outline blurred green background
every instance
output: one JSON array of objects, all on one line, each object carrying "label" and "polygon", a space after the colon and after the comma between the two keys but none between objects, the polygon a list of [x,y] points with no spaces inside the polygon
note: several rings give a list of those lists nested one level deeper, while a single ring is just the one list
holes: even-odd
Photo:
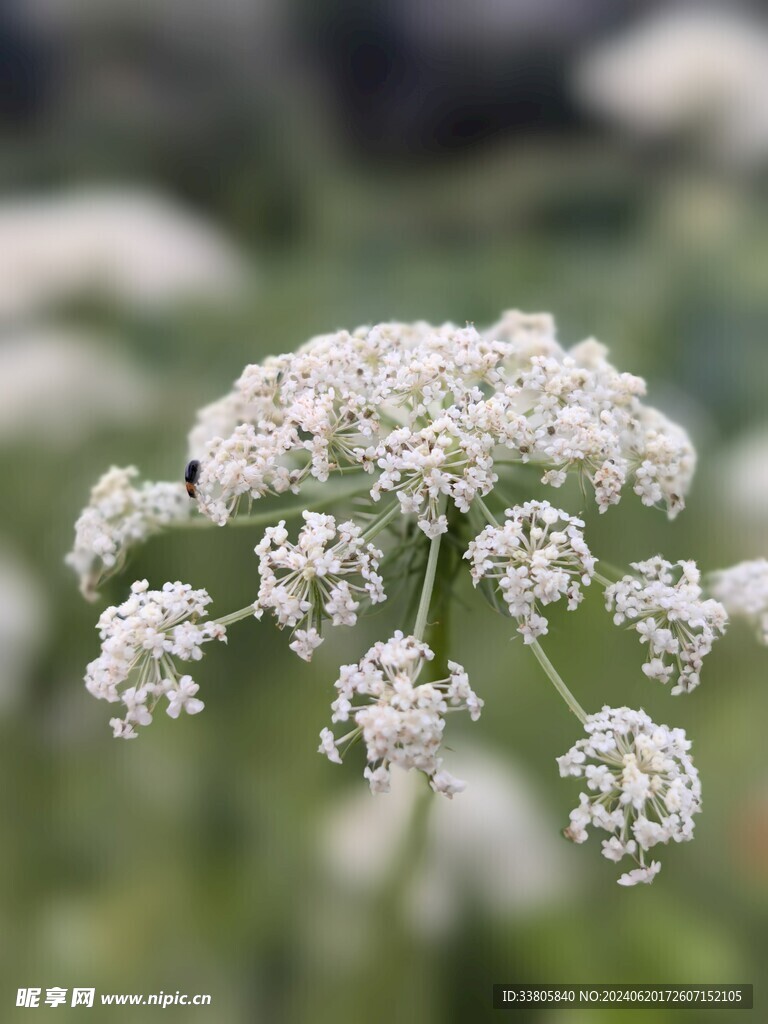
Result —
[{"label": "blurred green background", "polygon": [[[252,601],[258,585],[252,535],[243,529],[178,532],[152,540],[89,607],[62,561],[90,486],[109,465],[137,465],[148,479],[179,479],[196,410],[224,393],[246,363],[294,347],[315,334],[387,319],[492,323],[505,308],[553,312],[566,346],[592,334],[608,345],[615,365],[648,378],[650,400],[691,430],[701,461],[687,510],[672,524],[629,494],[604,517],[568,490],[568,509],[585,513],[591,550],[612,563],[653,556],[696,559],[705,571],[768,553],[768,223],[766,219],[766,63],[737,83],[716,74],[694,19],[673,57],[689,70],[655,123],[609,118],[573,84],[590,56],[657,15],[657,3],[481,3],[471,16],[458,3],[360,8],[352,4],[164,2],[155,6],[35,2],[4,7],[0,22],[0,465],[4,482],[0,542],[0,778],[0,1018],[14,1020],[17,987],[95,987],[98,992],[210,992],[212,1007],[165,1009],[168,1021],[462,1021],[489,1018],[492,982],[755,982],[756,1015],[762,1013],[768,934],[768,769],[764,760],[768,655],[739,623],[715,647],[694,695],[675,698],[643,676],[637,638],[613,627],[595,590],[575,617],[553,612],[546,649],[586,708],[627,704],[689,732],[705,793],[694,843],[663,850],[663,871],[653,886],[622,890],[594,840],[576,849],[560,837],[579,785],[558,778],[555,762],[579,733],[534,661],[465,581],[452,622],[449,656],[462,662],[487,706],[478,724],[450,721],[451,766],[471,783],[465,794],[434,807],[417,842],[407,835],[415,789],[409,776],[389,797],[371,798],[354,755],[339,769],[315,754],[337,668],[400,625],[396,606],[331,639],[306,667],[269,622],[242,624],[197,668],[205,714],[173,723],[162,716],[133,744],[112,741],[105,706],[90,699],[80,680],[96,651],[98,609],[121,600],[132,579],[183,580],[209,589],[219,615]],[[718,34],[723,66],[746,67],[737,32]],[[145,1020],[155,1009],[94,1009],[94,1019]],[[595,1014],[532,1010],[516,1019],[587,1021]],[[717,133],[736,116],[753,129],[745,146]],[[660,43],[644,73],[665,82]],[[753,21],[750,35],[768,49],[764,24]],[[57,1007],[58,1018],[77,1020],[86,1010]],[[605,1010],[604,1023],[638,1017]],[[726,1010],[707,1020],[744,1019]]]}]

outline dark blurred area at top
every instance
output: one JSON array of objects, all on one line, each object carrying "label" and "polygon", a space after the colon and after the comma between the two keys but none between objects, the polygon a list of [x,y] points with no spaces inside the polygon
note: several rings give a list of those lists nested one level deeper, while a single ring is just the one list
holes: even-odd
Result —
[{"label": "dark blurred area at top", "polygon": [[440,4],[421,2],[362,6],[346,0],[333,0],[316,19],[315,53],[324,78],[330,83],[334,104],[344,126],[345,140],[359,155],[390,160],[434,157],[517,135],[579,130],[585,122],[573,101],[568,74],[574,56],[590,41],[627,21],[635,11],[649,7],[648,0],[592,0],[577,5],[566,0],[524,0],[518,3],[485,0],[469,5],[453,0]]},{"label": "dark blurred area at top", "polygon": [[[70,0],[6,0],[0,12],[0,118],[2,125],[1,186],[12,192],[82,181],[148,179],[212,211],[239,234],[277,243],[301,233],[305,186],[332,150],[335,159],[363,167],[413,172],[464,153],[537,138],[583,136],[603,130],[575,100],[571,80],[575,62],[586,49],[654,11],[691,8],[657,0],[475,0],[412,0],[368,5],[349,0],[280,3],[275,0],[165,0],[152,6],[116,1],[97,4]],[[751,5],[730,3],[727,8],[749,10]]]}]

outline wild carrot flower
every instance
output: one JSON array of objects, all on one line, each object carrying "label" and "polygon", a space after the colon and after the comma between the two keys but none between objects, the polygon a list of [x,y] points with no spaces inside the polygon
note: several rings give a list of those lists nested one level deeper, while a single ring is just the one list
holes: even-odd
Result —
[{"label": "wild carrot flower", "polygon": [[337,696],[332,705],[332,723],[354,721],[354,728],[340,739],[335,738],[330,728],[323,729],[319,751],[339,764],[343,756],[338,748],[362,736],[368,763],[364,773],[373,792],[389,792],[391,766],[395,765],[405,770],[416,769],[427,775],[434,790],[450,797],[464,788],[465,784],[442,769],[442,760],[438,755],[445,725],[445,715],[452,710],[467,710],[473,721],[479,718],[483,703],[470,687],[467,675],[461,665],[448,661],[448,677],[435,682],[416,682],[423,668],[435,656],[427,644],[397,631],[389,641],[376,643],[357,664],[343,666],[336,684]]},{"label": "wild carrot flower", "polygon": [[138,470],[134,467],[123,468],[113,467],[101,477],[92,490],[89,503],[76,522],[74,548],[66,557],[66,563],[79,575],[81,593],[90,600],[94,599],[99,585],[104,579],[120,570],[130,549],[138,545],[170,523],[188,518],[190,514],[190,503],[182,483],[147,482],[137,485]]},{"label": "wild carrot flower", "polygon": [[583,598],[582,585],[589,585],[594,573],[595,560],[583,539],[583,521],[551,506],[548,501],[530,501],[521,506],[506,510],[504,523],[500,526],[487,526],[470,544],[464,557],[470,560],[472,577],[475,587],[484,578],[492,580],[497,586],[511,616],[519,621],[519,630],[527,644],[547,632],[548,622],[540,608],[567,596],[567,610],[574,610]]},{"label": "wild carrot flower", "polygon": [[198,507],[216,523],[223,524],[246,505],[267,495],[299,490],[311,478],[323,483],[334,471],[363,468],[374,477],[370,489],[375,501],[385,492],[397,492],[404,514],[416,513],[420,527],[430,536],[446,527],[436,508],[441,495],[450,497],[462,512],[496,485],[496,453],[505,450],[517,461],[541,467],[545,483],[559,487],[572,470],[593,487],[601,511],[618,501],[625,482],[630,482],[645,504],[665,503],[671,517],[681,510],[694,466],[694,451],[684,431],[641,401],[646,386],[640,378],[616,371],[605,359],[605,349],[592,340],[566,352],[554,341],[551,322],[509,314],[499,325],[481,334],[474,327],[386,324],[314,338],[297,352],[247,367],[230,394],[205,409],[191,437],[192,454],[202,462]]},{"label": "wild carrot flower", "polygon": [[588,736],[577,741],[565,755],[557,759],[561,776],[584,779],[587,791],[580,794],[578,807],[571,812],[566,837],[579,844],[587,841],[589,825],[612,834],[602,842],[603,856],[617,863],[628,855],[638,866],[619,877],[619,884],[629,886],[642,882],[652,882],[661,865],[645,856],[659,844],[688,841],[693,837],[694,816],[701,809],[701,792],[698,773],[688,752],[691,746],[683,730],[654,725],[647,714],[624,707],[612,709],[606,705],[600,712],[588,717],[583,726]]},{"label": "wild carrot flower", "polygon": [[85,678],[86,687],[93,696],[111,703],[121,702],[125,709],[124,717],[110,719],[116,737],[135,738],[136,727],[150,724],[157,703],[163,696],[168,699],[167,713],[175,719],[183,709],[189,714],[197,714],[205,705],[195,696],[199,688],[189,675],[179,675],[177,661],[196,661],[202,659],[202,646],[212,640],[226,640],[226,628],[217,622],[201,623],[211,599],[204,589],[194,590],[187,583],[166,583],[161,591],[149,590],[146,579],[132,584],[130,597],[120,605],[106,608],[97,625],[102,642],[100,656],[88,665]]},{"label": "wild carrot flower", "polygon": [[[433,790],[452,798],[466,786],[443,766],[443,737],[448,713],[465,710],[476,721],[483,706],[461,664],[445,658],[434,639],[451,634],[445,623],[456,566],[450,552],[465,551],[474,584],[490,590],[498,607],[515,620],[524,642],[586,733],[559,762],[561,773],[586,780],[567,835],[583,843],[589,825],[609,832],[602,851],[608,859],[634,861],[619,883],[649,882],[660,867],[648,854],[659,844],[690,839],[701,793],[684,731],[655,725],[643,711],[607,707],[592,716],[582,707],[538,641],[548,631],[547,607],[560,601],[576,611],[593,579],[599,582],[616,623],[628,623],[648,646],[645,675],[671,684],[672,694],[697,687],[703,659],[728,623],[724,604],[704,594],[695,562],[649,558],[613,583],[598,572],[584,520],[536,495],[540,488],[560,488],[571,475],[603,514],[631,489],[646,506],[662,506],[670,519],[682,511],[695,467],[695,452],[686,431],[645,402],[645,381],[610,365],[605,348],[591,338],[567,350],[559,344],[551,316],[509,311],[493,327],[388,323],[314,337],[299,349],[246,366],[229,392],[200,411],[188,439],[189,455],[198,462],[191,502],[181,484],[138,484],[136,469],[112,470],[98,483],[77,525],[70,563],[90,596],[103,577],[121,568],[132,548],[163,528],[242,522],[265,531],[257,547],[260,581],[255,601],[213,622],[204,622],[209,594],[177,582],[154,592],[141,580],[124,604],[106,610],[99,621],[102,654],[87,667],[86,684],[94,695],[124,707],[112,723],[115,735],[131,738],[164,699],[170,717],[201,711],[197,685],[183,668],[237,621],[272,614],[296,654],[309,662],[327,626],[353,626],[398,583],[418,601],[413,624],[401,621],[406,601],[389,600],[394,633],[338,672],[329,726],[320,735],[320,753],[340,763],[358,739],[365,752],[365,776],[373,792],[388,792],[393,767],[424,773]],[[763,561],[737,566],[713,577],[713,591],[734,612],[750,616],[768,642],[768,564]],[[508,489],[528,486],[531,498],[509,508]],[[298,534],[288,523],[301,516]]]},{"label": "wild carrot flower", "polygon": [[643,643],[648,643],[648,657],[642,669],[647,676],[665,683],[675,681],[671,694],[687,693],[699,685],[703,658],[709,653],[718,635],[724,632],[727,622],[727,613],[723,605],[713,599],[704,599],[700,581],[700,572],[693,561],[683,561],[673,564],[658,556],[646,561],[631,564],[636,574],[626,576],[605,589],[606,608],[614,613],[614,622],[619,626],[626,621],[633,624]]},{"label": "wild carrot flower", "polygon": [[302,515],[305,524],[295,545],[289,542],[284,519],[275,527],[269,527],[255,550],[258,556],[261,585],[253,611],[260,619],[264,610],[271,610],[281,628],[288,627],[295,631],[291,648],[305,660],[310,661],[313,651],[321,642],[320,629],[323,618],[330,619],[333,625],[355,626],[361,599],[375,604],[385,600],[382,578],[377,574],[382,552],[366,541],[361,528],[351,521],[337,524],[334,516],[304,511]]}]

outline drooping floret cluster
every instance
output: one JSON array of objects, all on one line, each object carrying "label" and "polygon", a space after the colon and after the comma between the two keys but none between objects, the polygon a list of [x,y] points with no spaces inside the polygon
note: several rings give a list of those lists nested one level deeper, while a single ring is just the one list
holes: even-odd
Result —
[{"label": "drooping floret cluster", "polygon": [[578,807],[571,812],[566,837],[577,843],[586,842],[588,825],[613,834],[602,842],[602,852],[607,859],[618,862],[628,855],[638,866],[619,877],[619,884],[628,886],[651,881],[661,868],[657,861],[648,861],[646,854],[659,844],[688,841],[693,837],[694,816],[701,809],[701,792],[698,773],[689,754],[691,744],[683,730],[655,725],[646,713],[623,707],[615,709],[605,705],[599,713],[589,716],[584,725],[587,737],[581,739],[563,756],[557,759],[561,777],[573,776],[585,780],[587,791],[580,794]]},{"label": "drooping floret cluster", "polygon": [[712,594],[724,605],[730,616],[745,618],[754,627],[759,642],[768,646],[768,560],[763,558],[755,560],[746,561],[712,574],[711,585]]},{"label": "drooping floret cluster", "polygon": [[390,769],[394,765],[406,770],[415,769],[426,773],[433,789],[450,797],[464,788],[465,784],[442,769],[442,760],[438,755],[445,725],[445,716],[449,711],[467,710],[473,722],[479,718],[484,703],[472,690],[463,667],[453,661],[448,662],[448,677],[438,681],[417,683],[424,666],[435,657],[427,644],[397,631],[389,641],[376,643],[357,664],[342,666],[336,683],[337,697],[332,705],[332,723],[354,721],[354,728],[337,740],[329,728],[322,729],[320,750],[333,762],[341,763],[340,746],[349,745],[361,735],[366,748],[368,763],[364,772],[373,792],[388,792],[390,784]]},{"label": "drooping floret cluster", "polygon": [[259,619],[265,610],[271,610],[281,628],[288,627],[294,631],[290,648],[309,662],[314,649],[322,643],[320,628],[325,617],[334,625],[355,626],[361,601],[365,599],[372,604],[383,602],[386,597],[378,570],[382,552],[366,541],[361,528],[351,521],[336,524],[334,516],[304,511],[302,515],[305,523],[295,545],[289,542],[284,519],[275,527],[268,528],[254,552],[259,556],[260,588],[253,610]]},{"label": "drooping floret cluster", "polygon": [[76,522],[74,548],[66,557],[66,563],[79,575],[81,592],[89,599],[94,599],[99,585],[106,577],[120,571],[130,548],[141,543],[170,523],[188,518],[190,514],[190,503],[182,483],[146,482],[137,487],[138,470],[134,467],[123,468],[111,467],[92,489],[89,503]]},{"label": "drooping floret cluster", "polygon": [[86,688],[96,697],[112,703],[121,702],[125,709],[124,717],[110,719],[116,737],[132,738],[136,736],[136,727],[150,724],[155,706],[163,696],[168,699],[167,714],[176,719],[182,710],[195,715],[204,705],[196,696],[198,686],[189,675],[179,675],[176,663],[201,660],[203,645],[212,640],[226,640],[226,628],[217,622],[201,623],[211,599],[204,589],[193,590],[189,584],[167,582],[161,591],[149,590],[147,580],[132,584],[130,597],[120,605],[107,608],[102,614],[97,625],[102,642],[100,656],[88,665],[85,678]]},{"label": "drooping floret cluster", "polygon": [[619,581],[605,589],[606,608],[614,613],[614,622],[619,626],[626,621],[633,624],[643,643],[648,643],[648,656],[642,670],[648,677],[666,683],[673,681],[672,694],[687,693],[699,685],[703,659],[711,650],[714,642],[726,629],[727,613],[723,605],[713,599],[704,599],[700,581],[700,573],[694,562],[683,561],[673,564],[657,556],[646,561],[631,564],[637,575],[626,575]]},{"label": "drooping floret cluster", "polygon": [[525,642],[530,643],[537,637],[547,633],[548,623],[540,608],[567,596],[567,610],[574,610],[583,598],[582,585],[589,585],[594,573],[595,560],[583,539],[583,521],[553,507],[546,501],[528,501],[524,505],[505,510],[505,520],[502,526],[487,526],[469,545],[465,558],[470,559],[472,579],[475,585],[485,578],[492,580],[498,587],[511,617],[517,619]]},{"label": "drooping floret cluster", "polygon": [[295,352],[248,366],[230,394],[205,409],[191,436],[192,455],[200,460],[199,509],[216,523],[223,524],[245,503],[290,490],[297,493],[310,477],[323,483],[333,471],[361,467],[376,477],[370,488],[375,501],[385,492],[396,492],[406,513],[416,512],[420,527],[430,536],[448,527],[437,506],[443,495],[465,512],[476,494],[486,495],[496,483],[494,460],[502,450],[508,459],[539,466],[545,483],[558,487],[572,469],[593,486],[600,511],[617,502],[627,481],[646,505],[665,504],[670,518],[682,509],[694,466],[694,451],[684,431],[641,402],[646,387],[640,378],[616,371],[605,359],[605,349],[591,340],[566,353],[555,340],[552,320],[513,312],[484,333],[472,327],[388,324],[317,337]]}]

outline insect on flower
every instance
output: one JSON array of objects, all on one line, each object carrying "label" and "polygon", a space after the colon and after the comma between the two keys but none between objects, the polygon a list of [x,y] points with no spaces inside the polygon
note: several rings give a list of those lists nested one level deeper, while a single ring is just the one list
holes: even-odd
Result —
[{"label": "insect on flower", "polygon": [[200,464],[199,460],[194,459],[189,461],[185,469],[184,477],[187,494],[193,499],[197,496],[195,486],[199,478],[200,472]]}]

